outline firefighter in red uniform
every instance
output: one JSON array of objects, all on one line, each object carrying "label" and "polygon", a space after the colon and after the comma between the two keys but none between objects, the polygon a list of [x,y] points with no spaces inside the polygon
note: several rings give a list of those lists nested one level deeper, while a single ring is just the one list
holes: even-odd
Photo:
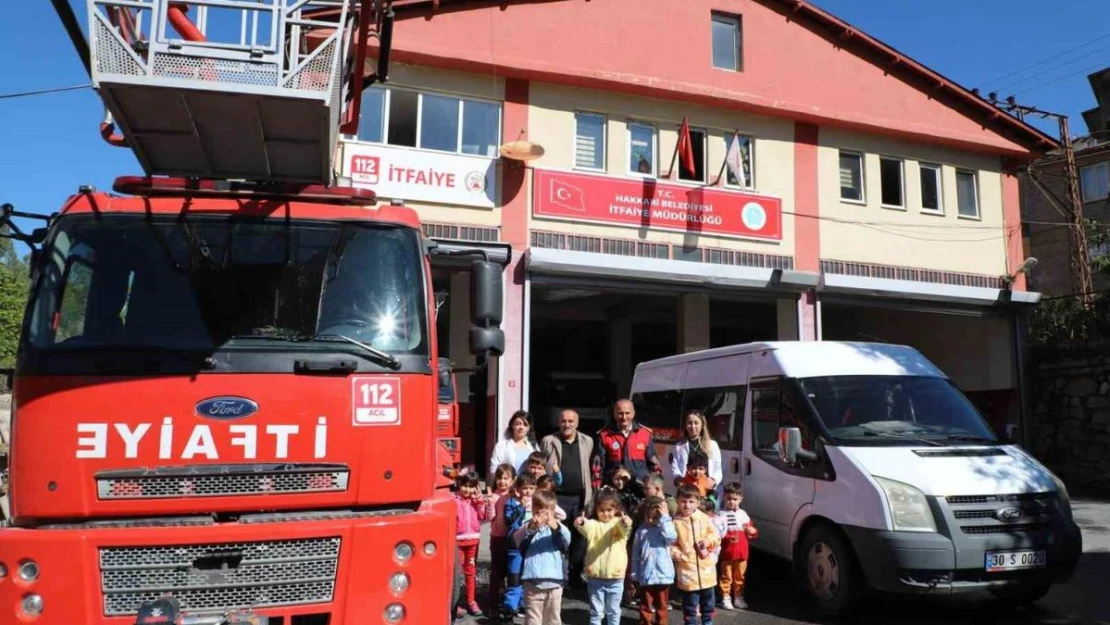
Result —
[{"label": "firefighter in red uniform", "polygon": [[635,411],[632,401],[623,398],[614,405],[612,422],[598,433],[591,461],[592,482],[595,490],[602,485],[602,479],[618,466],[622,465],[631,472],[636,482],[642,484],[644,477],[651,473],[661,473],[661,468],[654,444],[653,435],[650,429],[635,422]]}]

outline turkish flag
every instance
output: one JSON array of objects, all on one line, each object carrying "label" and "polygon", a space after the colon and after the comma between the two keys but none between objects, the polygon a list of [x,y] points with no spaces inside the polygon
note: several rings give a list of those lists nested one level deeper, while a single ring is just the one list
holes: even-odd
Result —
[{"label": "turkish flag", "polygon": [[690,176],[695,175],[695,165],[691,137],[687,118],[684,116],[679,133],[678,143],[677,147],[681,164]]},{"label": "turkish flag", "polygon": [[553,178],[552,177],[550,188],[550,201],[554,204],[579,212],[586,212],[585,195],[582,189]]}]

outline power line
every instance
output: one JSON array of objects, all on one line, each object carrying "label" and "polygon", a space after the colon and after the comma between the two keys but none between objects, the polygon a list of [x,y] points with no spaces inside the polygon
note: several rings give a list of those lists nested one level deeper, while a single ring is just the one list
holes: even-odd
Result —
[{"label": "power line", "polygon": [[34,96],[63,92],[80,90],[90,88],[92,84],[85,84],[66,87],[55,88],[13,93],[0,94],[0,100]]},{"label": "power line", "polygon": [[1110,33],[1087,41],[1074,47],[1043,59],[1032,64],[986,82],[980,86],[984,86],[1000,82],[1006,79],[1042,65],[1047,62],[1061,57],[1094,43],[1110,38]]},{"label": "power line", "polygon": [[[1001,87],[991,90],[994,91],[1005,91],[1012,90],[1017,86],[1038,78],[1046,74],[1050,74],[1075,63],[1080,60],[1085,59],[1097,53],[1110,49],[1110,45],[1100,47],[1081,56],[1076,57],[1064,63],[1058,64],[1053,67],[1018,80],[1007,83]],[[1099,63],[1100,66],[1104,63]]]},{"label": "power line", "polygon": [[1069,74],[1063,76],[1051,81],[1029,88],[1017,91],[1017,93],[1027,94],[1032,92],[1057,83],[1061,81],[1075,76],[1081,74],[1092,72],[1107,66],[1107,62],[1100,62],[1100,63],[1082,70]]}]

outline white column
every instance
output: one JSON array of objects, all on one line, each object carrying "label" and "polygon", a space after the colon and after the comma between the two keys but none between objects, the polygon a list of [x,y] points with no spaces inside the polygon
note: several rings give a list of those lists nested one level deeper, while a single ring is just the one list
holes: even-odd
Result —
[{"label": "white column", "polygon": [[707,294],[697,293],[679,295],[678,304],[677,336],[678,353],[686,353],[710,348],[710,315],[709,298]]},{"label": "white column", "polygon": [[797,297],[777,298],[777,340],[790,341],[799,339],[798,327],[799,317],[799,301]]}]

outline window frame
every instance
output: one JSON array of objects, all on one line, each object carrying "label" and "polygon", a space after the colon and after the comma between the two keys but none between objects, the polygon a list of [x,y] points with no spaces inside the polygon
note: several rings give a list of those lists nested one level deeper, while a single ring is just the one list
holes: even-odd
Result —
[{"label": "window frame", "polygon": [[[881,207],[886,209],[902,211],[907,211],[907,206],[905,168],[905,159],[898,157],[886,155],[879,155],[879,165],[880,189],[879,198]],[[895,162],[898,164],[899,178],[899,192],[901,204],[890,204],[885,202],[883,196],[883,162]]]},{"label": "window frame", "polygon": [[[608,116],[605,114],[582,110],[574,110],[574,140],[572,144],[572,168],[576,170],[595,172],[607,172],[608,151]],[[601,166],[597,168],[582,166],[578,164],[578,122],[579,116],[583,116],[600,118],[602,126],[601,137]]]},{"label": "window frame", "polygon": [[[743,56],[743,39],[742,16],[737,14],[731,14],[712,10],[711,14],[710,59],[711,67],[718,70],[737,73],[742,72],[744,67]],[[729,68],[716,65],[713,55],[714,44],[712,27],[714,22],[721,23],[727,23],[733,28],[735,48],[734,67]]]},{"label": "window frame", "polygon": [[[367,88],[384,90],[382,119],[381,124],[382,141],[370,141],[361,139],[356,135],[344,135],[344,140],[357,143],[441,154],[483,158],[493,160],[499,158],[499,155],[490,156],[463,152],[464,115],[465,101],[492,105],[497,109],[496,136],[493,142],[495,146],[500,145],[503,131],[504,103],[498,100],[460,95],[453,93],[407,87],[388,86]],[[423,133],[422,115],[425,95],[454,99],[458,101],[456,147],[455,151],[448,151],[437,149],[420,147]],[[394,91],[403,91],[417,94],[415,147],[389,143],[389,126],[391,118]]]},{"label": "window frame", "polygon": [[[704,409],[700,406],[694,406],[689,403],[691,393],[706,392],[730,392],[736,395],[736,409],[732,416],[731,427],[732,438],[726,442],[713,435],[711,427],[711,438],[722,451],[744,451],[744,422],[747,408],[748,384],[735,384],[715,387],[685,388],[682,392],[682,403],[679,427],[680,431],[684,430],[685,416],[692,410],[698,410],[704,414]],[[709,427],[709,415],[705,415],[705,427]]]},{"label": "window frame", "polygon": [[[626,165],[627,175],[639,178],[643,178],[658,179],[660,170],[659,155],[659,134],[657,125],[649,122],[629,120],[626,123]],[[650,129],[652,133],[652,171],[649,173],[639,172],[634,169],[632,161],[632,137],[633,127],[637,126]]]},{"label": "window frame", "polygon": [[[703,175],[701,179],[688,178],[682,178],[682,167],[680,162],[676,162],[676,174],[675,181],[683,183],[698,185],[704,185],[708,184],[709,174],[709,156],[708,152],[709,138],[710,134],[708,129],[704,127],[691,127],[689,129],[691,136],[692,148],[694,143],[693,136],[695,132],[701,134],[702,171]],[[681,124],[679,127],[679,133],[681,133]],[[697,163],[694,164],[696,169]]]},{"label": "window frame", "polygon": [[[866,180],[867,182],[865,152],[846,148],[840,148],[838,151],[837,175],[838,187],[838,194],[841,202],[846,203],[860,205],[867,205]],[[843,194],[844,187],[840,184],[840,158],[846,154],[853,155],[858,158],[860,173],[860,199],[849,198],[845,198]]]},{"label": "window frame", "polygon": [[723,186],[728,188],[753,191],[757,188],[754,183],[756,175],[754,154],[755,150],[755,135],[725,131],[722,137],[724,145],[724,153],[727,158],[729,142],[735,134],[748,139],[748,144],[749,178],[747,186],[728,183],[728,177],[727,165],[722,161],[723,174],[722,176]]},{"label": "window frame", "polygon": [[[978,190],[978,172],[973,170],[957,168],[956,173],[957,186],[956,184],[957,202],[956,210],[958,218],[978,221],[982,221],[982,210]],[[962,213],[960,209],[959,188],[959,178],[961,174],[967,174],[971,176],[974,202],[974,206],[976,211],[975,215],[966,215]]]},{"label": "window frame", "polygon": [[[1079,166],[1079,174],[1081,202],[1085,204],[1098,202],[1110,201],[1110,161],[1098,163],[1094,163],[1087,165]],[[1107,180],[1107,184],[1108,194],[1101,197],[1093,197],[1088,200],[1086,188],[1082,183],[1084,170],[1096,170],[1101,169],[1105,172],[1105,176]]]},{"label": "window frame", "polygon": [[[920,205],[922,213],[934,215],[945,215],[945,210],[943,176],[943,167],[940,163],[924,162],[918,162],[919,176]],[[923,169],[929,169],[936,172],[936,186],[938,209],[928,208],[924,206],[924,185],[920,182],[921,172]]]}]

